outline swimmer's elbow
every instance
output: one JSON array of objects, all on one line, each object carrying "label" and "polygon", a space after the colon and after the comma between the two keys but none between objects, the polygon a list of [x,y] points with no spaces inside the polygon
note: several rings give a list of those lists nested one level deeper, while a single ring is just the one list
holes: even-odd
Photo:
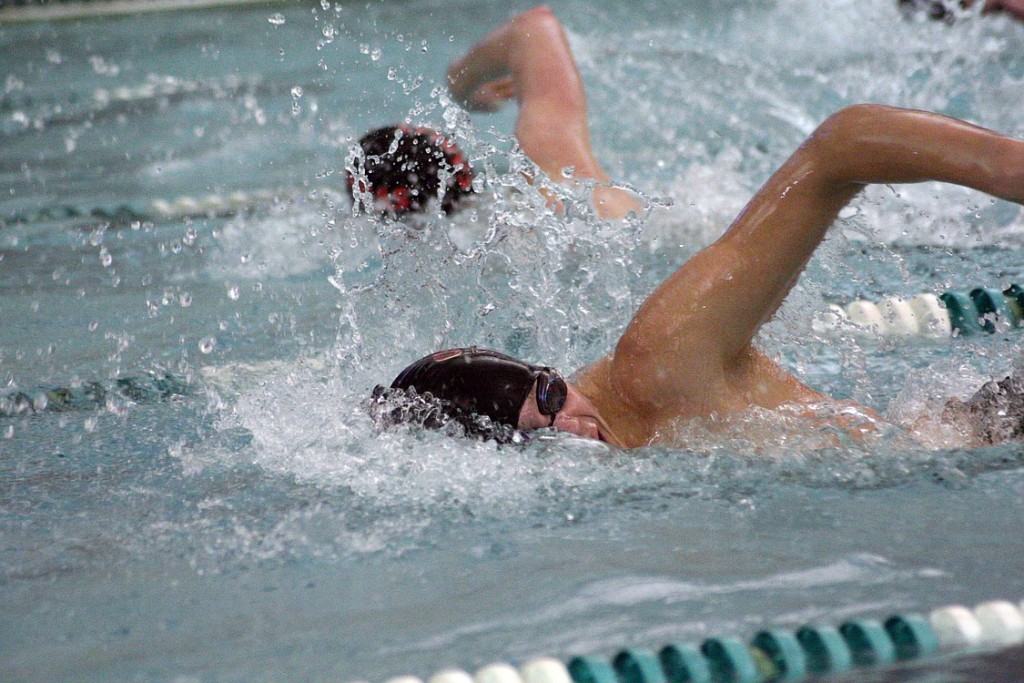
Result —
[{"label": "swimmer's elbow", "polygon": [[525,11],[518,16],[518,19],[522,21],[548,21],[553,20],[558,21],[553,12],[547,5],[540,5]]},{"label": "swimmer's elbow", "polygon": [[850,187],[858,188],[879,180],[885,173],[880,173],[879,163],[884,166],[896,131],[900,128],[901,115],[906,111],[882,105],[866,104],[854,104],[838,110],[821,123],[803,146],[804,152],[813,164],[816,176],[833,188]]},{"label": "swimmer's elbow", "polygon": [[989,194],[1020,204],[1024,204],[1024,141],[1008,139],[1003,139],[1002,144],[1002,149],[994,155],[995,159],[992,163],[992,188]]}]

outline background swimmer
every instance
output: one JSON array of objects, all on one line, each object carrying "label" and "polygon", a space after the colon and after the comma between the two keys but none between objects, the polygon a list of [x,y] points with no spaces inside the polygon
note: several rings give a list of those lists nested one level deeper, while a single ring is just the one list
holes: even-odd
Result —
[{"label": "background swimmer", "polygon": [[[452,95],[467,109],[478,112],[493,112],[512,99],[519,104],[515,132],[520,147],[541,171],[557,182],[566,182],[565,169],[572,169],[572,179],[598,181],[592,195],[596,212],[604,218],[620,218],[641,208],[640,202],[626,191],[608,185],[611,180],[594,155],[590,141],[586,97],[581,77],[561,25],[549,8],[541,7],[522,13],[492,32],[448,68],[447,79]],[[429,160],[458,152],[452,142],[427,129],[419,128],[416,152],[409,143],[408,125],[374,130],[361,140],[362,158],[356,161],[356,176],[363,176],[357,186],[350,172],[349,183],[357,200],[376,202],[378,210],[397,215],[405,212],[426,210],[428,203],[420,198],[439,196],[445,213],[449,212],[469,190],[465,181],[438,183],[438,172],[450,177],[471,172],[468,162],[459,154],[458,162],[436,164]],[[452,192],[460,196],[452,201]]]},{"label": "background swimmer", "polygon": [[[957,9],[964,10],[976,5],[976,0],[962,0],[958,3],[940,0],[898,0],[898,4],[902,12],[909,18],[922,13],[930,19],[950,21],[954,20]],[[1019,20],[1024,20],[1024,0],[985,0],[981,13],[1004,13]]]}]

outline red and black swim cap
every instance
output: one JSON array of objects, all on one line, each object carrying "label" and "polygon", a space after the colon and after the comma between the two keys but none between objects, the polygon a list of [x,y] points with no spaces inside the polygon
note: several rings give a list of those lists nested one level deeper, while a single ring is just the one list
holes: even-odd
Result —
[{"label": "red and black swim cap", "polygon": [[441,189],[441,208],[446,214],[452,212],[464,196],[472,192],[473,173],[466,157],[450,139],[429,128],[400,125],[379,128],[368,133],[359,140],[363,155],[354,159],[355,173],[347,173],[347,185],[357,202],[360,194],[368,192],[372,195],[375,211],[398,217],[407,213],[424,211],[431,198],[437,198]]}]

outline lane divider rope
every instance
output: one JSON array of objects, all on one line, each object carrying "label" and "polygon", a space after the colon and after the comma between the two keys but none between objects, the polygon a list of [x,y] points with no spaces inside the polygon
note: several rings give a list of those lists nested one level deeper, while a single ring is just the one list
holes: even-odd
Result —
[{"label": "lane divider rope", "polygon": [[827,312],[815,319],[814,328],[820,331],[831,329],[846,329],[883,336],[906,337],[916,336],[939,338],[954,335],[970,335],[984,332],[990,333],[1024,326],[1024,289],[1015,283],[1004,289],[977,287],[967,292],[952,290],[937,296],[929,293],[919,294],[908,299],[892,296],[885,297],[877,303],[866,300],[856,300],[843,307],[832,303]]},{"label": "lane divider rope", "polygon": [[[825,624],[808,624],[794,631],[778,628],[762,630],[748,642],[732,636],[710,638],[699,644],[686,642],[670,643],[656,652],[640,648],[625,648],[609,658],[598,655],[575,656],[565,662],[548,656],[529,660],[517,669],[508,663],[488,664],[472,674],[457,668],[447,668],[429,677],[426,683],[760,683],[817,679],[861,668],[884,666],[904,661],[921,659],[936,653],[953,654],[1001,648],[1024,643],[1024,601],[1017,605],[1007,601],[990,601],[970,609],[959,604],[934,609],[928,616],[912,613],[895,614],[882,621],[867,618],[849,620],[836,627]],[[419,677],[407,675],[387,679],[386,683],[424,683]]]},{"label": "lane divider rope", "polygon": [[318,188],[293,188],[263,189],[225,193],[212,193],[197,196],[185,195],[170,199],[155,199],[143,204],[128,203],[105,206],[96,206],[86,209],[68,205],[47,206],[0,218],[0,224],[10,225],[79,218],[88,218],[125,224],[131,221],[154,221],[192,218],[229,217],[264,204],[305,196],[330,194],[336,191],[326,187]]}]

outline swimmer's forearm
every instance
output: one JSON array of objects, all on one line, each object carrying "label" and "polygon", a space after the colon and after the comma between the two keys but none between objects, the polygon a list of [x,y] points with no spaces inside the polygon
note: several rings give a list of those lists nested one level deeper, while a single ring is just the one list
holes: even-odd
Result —
[{"label": "swimmer's forearm", "polygon": [[873,105],[857,105],[837,112],[820,126],[808,143],[817,147],[823,163],[820,170],[838,183],[872,184],[877,183],[910,183],[934,180],[966,186],[1016,203],[1024,203],[1024,143],[963,121],[926,112]]}]

